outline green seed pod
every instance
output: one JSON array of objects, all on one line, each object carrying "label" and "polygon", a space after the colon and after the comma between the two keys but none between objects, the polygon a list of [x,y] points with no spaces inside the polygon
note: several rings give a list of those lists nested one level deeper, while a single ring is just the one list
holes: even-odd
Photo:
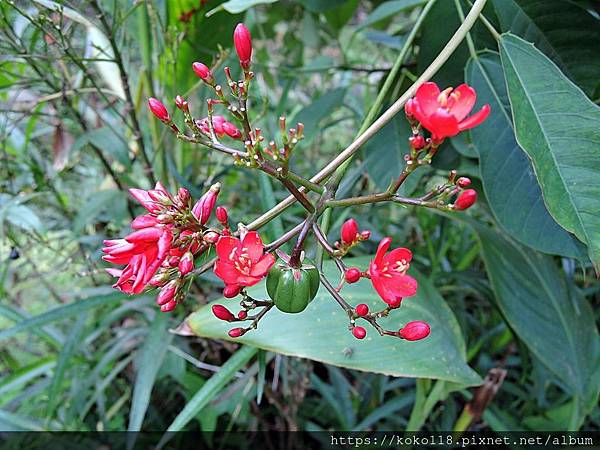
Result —
[{"label": "green seed pod", "polygon": [[274,302],[276,307],[283,312],[290,313],[298,313],[304,310],[316,295],[320,284],[319,273],[315,266],[311,264],[304,264],[299,268],[293,268],[283,262],[274,266],[269,273],[266,282],[268,295]]}]

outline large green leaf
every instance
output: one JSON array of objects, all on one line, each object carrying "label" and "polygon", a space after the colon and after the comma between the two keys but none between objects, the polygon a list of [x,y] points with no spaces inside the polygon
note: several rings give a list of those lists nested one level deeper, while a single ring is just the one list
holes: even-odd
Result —
[{"label": "large green leaf", "polygon": [[578,427],[584,415],[596,405],[600,384],[600,340],[594,320],[594,314],[588,302],[567,284],[567,280],[551,257],[521,246],[498,233],[475,223],[471,222],[479,236],[487,271],[495,293],[497,305],[511,327],[527,347],[538,357],[541,362],[570,388],[579,406],[569,425],[570,429]]},{"label": "large green leaf", "polygon": [[511,32],[534,44],[564,70],[567,75],[580,86],[589,95],[593,95],[596,91],[600,84],[600,60],[597,47],[600,40],[600,22],[584,9],[568,1],[560,0],[493,0],[494,7],[502,30]]},{"label": "large green leaf", "polygon": [[358,29],[364,28],[372,25],[382,20],[386,19],[404,11],[412,9],[425,3],[426,0],[391,0],[383,3],[376,7],[360,25]]},{"label": "large green leaf", "polygon": [[[286,314],[274,309],[261,320],[258,329],[248,333],[236,341],[271,351],[288,355],[307,358],[338,366],[396,376],[431,378],[455,382],[464,385],[479,385],[482,379],[466,364],[465,345],[457,322],[452,312],[443,299],[425,277],[416,274],[420,284],[417,296],[405,300],[401,308],[380,321],[382,326],[396,331],[403,323],[414,320],[425,320],[431,324],[432,334],[423,341],[411,342],[380,336],[367,324],[368,336],[362,341],[356,340],[348,330],[348,318],[326,290],[322,287],[314,300],[302,314]],[[230,340],[226,333],[233,325],[216,319],[211,312],[211,305],[206,305],[189,317],[187,323],[198,336]],[[345,288],[344,295],[350,304],[366,303],[373,310],[382,308],[383,304],[367,280]],[[257,298],[265,298],[264,282],[248,291]],[[335,267],[327,262],[325,272],[332,281],[338,276]],[[368,259],[358,258],[347,262],[353,266],[366,267]],[[235,309],[236,300],[221,300],[219,302]]]},{"label": "large green leaf", "polygon": [[466,82],[477,90],[479,104],[491,104],[491,114],[485,122],[471,131],[472,140],[479,154],[479,164],[484,190],[491,209],[501,227],[520,242],[542,252],[573,257],[585,257],[585,247],[570,233],[556,223],[546,208],[540,187],[527,154],[519,146],[515,137],[509,102],[499,55],[494,52],[485,52],[475,59],[470,59],[466,69]]},{"label": "large green leaf", "polygon": [[591,102],[580,89],[561,73],[557,66],[531,44],[514,35],[504,34],[500,40],[501,57],[514,119],[517,141],[531,158],[548,210],[558,223],[588,245],[588,253],[598,273],[600,270],[600,183],[600,108]]}]

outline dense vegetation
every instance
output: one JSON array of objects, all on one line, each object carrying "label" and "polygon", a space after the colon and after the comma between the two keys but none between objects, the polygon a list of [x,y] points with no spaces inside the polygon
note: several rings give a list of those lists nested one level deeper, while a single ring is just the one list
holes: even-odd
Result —
[{"label": "dense vegetation", "polygon": [[[419,281],[419,292],[389,319],[388,327],[424,317],[431,324],[432,336],[416,343],[378,335],[370,328],[366,339],[354,339],[338,306],[323,288],[304,313],[267,317],[258,329],[236,340],[211,313],[210,301],[236,306],[236,300],[222,300],[223,282],[209,270],[196,276],[184,301],[170,313],[159,312],[153,291],[132,297],[114,290],[101,251],[103,240],[128,235],[132,218],[143,211],[127,192],[127,188],[151,189],[158,179],[172,192],[184,186],[195,200],[217,182],[221,184],[219,203],[227,206],[232,224],[248,224],[289,195],[286,189],[263,172],[242,169],[227,156],[179,139],[146,108],[149,96],[163,100],[181,129],[184,121],[171,100],[182,94],[199,117],[205,116],[210,89],[192,70],[194,60],[208,64],[220,81],[226,65],[239,77],[239,65],[231,37],[236,24],[243,21],[252,32],[254,50],[250,118],[267,136],[279,133],[278,117],[304,124],[304,134],[289,163],[294,171],[309,178],[339,154],[426,71],[474,7],[468,0],[299,0],[63,1],[4,1],[0,6],[0,96],[2,100],[0,170],[0,424],[2,430],[394,430],[599,430],[600,346],[598,327],[600,245],[600,66],[596,49],[600,34],[599,13],[591,2],[562,0],[488,0],[479,18],[432,79],[443,89],[466,82],[477,91],[477,109],[489,103],[492,113],[481,125],[445,140],[429,165],[414,172],[399,189],[403,197],[419,197],[446,182],[451,169],[470,179],[479,196],[476,205],[463,212],[382,202],[335,210],[325,228],[331,242],[339,240],[341,225],[351,216],[372,236],[353,249],[351,264],[366,268],[383,236],[413,251],[410,273]],[[352,197],[385,190],[404,167],[411,127],[402,110],[355,153],[335,198]],[[304,208],[296,203],[259,229],[264,242],[271,242],[306,218]],[[366,280],[343,289],[353,303],[381,303]],[[310,240],[305,253],[318,256],[317,244]],[[325,257],[325,273],[335,273],[335,265]],[[195,265],[200,266],[215,254],[207,252]],[[265,295],[263,282],[249,292]]]}]

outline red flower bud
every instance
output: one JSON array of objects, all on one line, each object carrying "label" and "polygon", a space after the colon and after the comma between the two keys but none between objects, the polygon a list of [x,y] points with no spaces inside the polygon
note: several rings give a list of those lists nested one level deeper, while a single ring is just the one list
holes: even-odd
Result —
[{"label": "red flower bud", "polygon": [[235,48],[238,55],[240,61],[240,65],[245,69],[249,68],[252,51],[252,44],[250,32],[244,24],[240,23],[235,28],[233,37],[234,41]]},{"label": "red flower bud", "polygon": [[189,110],[188,103],[182,96],[178,95],[177,95],[175,99],[175,103],[178,109],[182,111],[187,113]]},{"label": "red flower bud", "polygon": [[353,328],[352,333],[356,339],[364,339],[367,333],[364,327],[358,326]]},{"label": "red flower bud", "polygon": [[203,226],[208,221],[213,210],[220,190],[220,183],[216,183],[210,187],[209,191],[208,191],[197,201],[192,210],[193,215],[197,218]]},{"label": "red flower bud", "polygon": [[239,294],[241,290],[241,286],[237,285],[226,285],[223,291],[223,296],[226,298],[231,298],[235,297]]},{"label": "red flower bud", "polygon": [[178,191],[178,197],[180,201],[183,205],[186,205],[190,199],[192,197],[191,196],[189,192],[186,188],[180,188]]},{"label": "red flower bud", "polygon": [[243,320],[247,318],[247,311],[243,310],[242,310],[238,312],[237,316],[239,320]]},{"label": "red flower bud", "polygon": [[241,328],[237,327],[239,328],[234,328],[229,331],[228,334],[230,337],[235,338],[242,336],[245,332],[245,330]]},{"label": "red flower bud", "polygon": [[341,229],[341,236],[342,240],[345,244],[349,244],[353,243],[356,239],[358,234],[358,225],[355,219],[348,219],[343,225]]},{"label": "red flower bud", "polygon": [[154,115],[159,119],[164,122],[170,121],[170,116],[164,104],[160,101],[155,98],[148,98],[148,104],[149,108]]},{"label": "red flower bud", "polygon": [[398,331],[399,336],[404,339],[410,341],[414,341],[423,339],[427,337],[430,333],[430,326],[426,322],[420,321],[414,321],[406,324],[403,328]]},{"label": "red flower bud", "polygon": [[460,177],[457,181],[457,185],[464,188],[469,186],[471,185],[471,181],[470,178],[464,177]]},{"label": "red flower bud", "polygon": [[173,300],[178,289],[178,285],[177,280],[173,280],[167,284],[163,287],[162,287],[156,300],[157,305],[162,306]]},{"label": "red flower bud", "polygon": [[364,304],[360,304],[356,306],[355,310],[356,314],[357,314],[362,317],[366,316],[369,312],[369,308],[368,305]]},{"label": "red flower bud", "polygon": [[230,322],[235,318],[233,314],[225,307],[221,305],[217,304],[212,306],[212,311],[215,316],[216,317],[221,320],[225,321]]},{"label": "red flower bud", "polygon": [[218,206],[216,209],[215,214],[217,219],[221,224],[226,226],[228,222],[228,215],[227,210],[226,208],[222,206]]},{"label": "red flower bud", "polygon": [[191,272],[194,268],[194,258],[193,254],[189,251],[188,250],[181,258],[178,265],[178,268],[181,275],[184,276]]},{"label": "red flower bud", "polygon": [[353,267],[346,270],[344,276],[346,281],[351,284],[356,282],[360,280],[361,276],[361,272],[358,268],[354,267]]},{"label": "red flower bud", "polygon": [[464,210],[469,208],[476,202],[477,198],[477,192],[473,189],[468,189],[460,193],[457,199],[454,204],[454,208],[457,210]]},{"label": "red flower bud", "polygon": [[161,306],[160,308],[161,312],[169,312],[173,310],[177,305],[177,302],[174,300],[172,300],[167,303]]},{"label": "red flower bud", "polygon": [[221,128],[222,126],[222,131],[230,137],[234,139],[239,139],[243,136],[241,132],[236,126],[231,123],[227,121],[226,121],[222,123]]},{"label": "red flower bud", "polygon": [[212,74],[210,70],[205,64],[198,62],[194,62],[192,65],[193,70],[199,78],[201,78],[203,81],[208,82],[212,81]]},{"label": "red flower bud", "polygon": [[216,243],[217,242],[219,238],[219,234],[213,231],[210,231],[204,234],[204,240],[209,243],[212,244]]},{"label": "red flower bud", "polygon": [[365,230],[360,232],[360,239],[363,240],[367,240],[369,239],[371,235],[371,231],[367,230]]},{"label": "red flower bud", "polygon": [[425,139],[422,135],[417,135],[410,138],[409,137],[409,142],[411,147],[416,150],[418,150],[422,149],[425,145],[426,144]]}]

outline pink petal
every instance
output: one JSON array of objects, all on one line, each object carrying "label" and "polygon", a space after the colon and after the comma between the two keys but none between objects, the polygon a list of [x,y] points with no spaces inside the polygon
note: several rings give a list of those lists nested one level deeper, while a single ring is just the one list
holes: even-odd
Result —
[{"label": "pink petal", "polygon": [[157,223],[157,219],[150,215],[143,215],[135,218],[131,224],[132,229],[137,230],[141,229],[155,226]]},{"label": "pink petal", "polygon": [[488,116],[491,110],[490,105],[486,104],[476,113],[466,119],[459,124],[459,130],[462,131],[472,128],[482,123]]},{"label": "pink petal", "polygon": [[259,235],[256,231],[250,231],[245,236],[242,241],[242,247],[246,249],[248,253],[250,259],[254,262],[259,260],[262,256],[264,252],[264,246],[262,241]]},{"label": "pink petal", "polygon": [[417,291],[418,284],[415,279],[408,275],[396,275],[385,279],[385,286],[398,297],[407,297],[415,295]]},{"label": "pink petal", "polygon": [[238,279],[240,276],[240,272],[231,264],[220,259],[215,262],[214,271],[215,275],[221,279],[227,284],[238,284]]},{"label": "pink petal", "polygon": [[429,130],[435,138],[440,139],[456,135],[459,131],[457,119],[443,108],[438,108],[439,109],[429,117],[430,124],[429,125]]},{"label": "pink petal", "polygon": [[164,230],[159,228],[144,228],[134,232],[125,237],[125,240],[132,243],[141,242],[154,242],[158,240],[162,235]]},{"label": "pink petal", "polygon": [[[476,93],[474,89],[465,84],[462,84],[453,91],[449,97],[449,111],[457,120],[459,122],[465,118],[470,113],[474,106],[476,101]],[[452,94],[458,95],[458,100],[455,100]]]},{"label": "pink petal", "polygon": [[376,265],[376,266],[380,266],[383,260],[385,254],[391,245],[392,239],[391,237],[385,237],[385,238],[381,240],[378,246],[378,248],[376,252],[375,258],[372,263]]},{"label": "pink petal", "polygon": [[438,97],[440,94],[440,90],[436,83],[432,82],[424,82],[417,90],[415,96],[419,107],[423,115],[428,116],[434,113],[440,106],[438,101]]},{"label": "pink petal", "polygon": [[250,275],[254,277],[263,277],[271,268],[275,264],[276,260],[275,256],[272,254],[265,254],[257,263],[252,266],[251,270]]},{"label": "pink petal", "polygon": [[231,236],[221,236],[217,242],[216,247],[216,251],[219,259],[224,260],[229,260],[231,254],[241,248],[241,243],[238,239]]},{"label": "pink petal", "polygon": [[405,248],[398,248],[393,250],[384,257],[384,262],[388,262],[392,264],[397,261],[405,260],[408,264],[412,259],[412,253],[409,249]]}]

